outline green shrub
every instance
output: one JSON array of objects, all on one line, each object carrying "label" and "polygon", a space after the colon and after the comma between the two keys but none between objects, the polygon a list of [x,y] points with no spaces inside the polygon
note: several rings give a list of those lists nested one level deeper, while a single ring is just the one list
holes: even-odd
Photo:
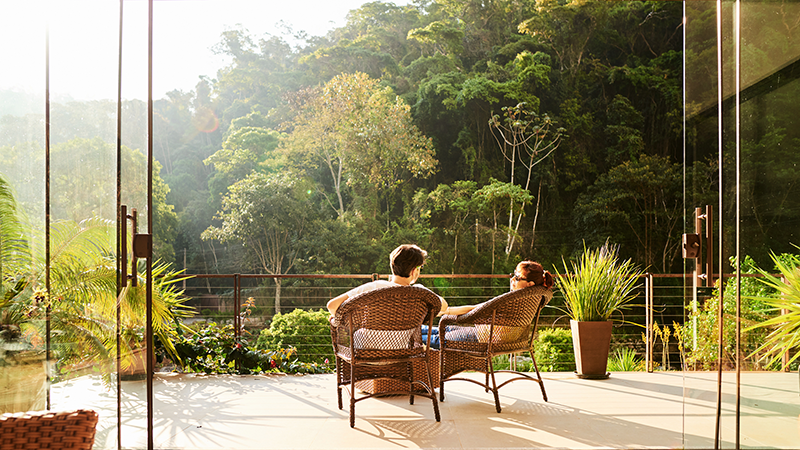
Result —
[{"label": "green shrub", "polygon": [[284,348],[292,348],[296,349],[298,361],[325,364],[327,359],[329,365],[333,360],[333,354],[329,323],[330,314],[324,310],[311,310],[307,311],[299,309],[285,314],[276,314],[273,318],[270,328],[262,330],[256,344],[256,349],[267,350],[276,350]]},{"label": "green shrub", "polygon": [[[723,298],[723,311],[724,317],[722,357],[718,356],[718,344],[719,326],[718,322],[719,286],[720,281],[716,279],[716,285],[711,298],[706,299],[699,304],[696,312],[690,310],[689,316],[681,330],[684,341],[679,343],[684,346],[687,366],[699,370],[712,370],[717,367],[718,361],[722,363],[724,370],[732,370],[736,363],[736,298],[737,282],[741,287],[741,322],[744,327],[763,322],[775,314],[769,311],[769,307],[761,298],[776,296],[775,291],[757,278],[746,277],[738,281],[732,277],[726,281]],[[779,366],[764,367],[756,351],[765,341],[768,331],[761,328],[742,332],[740,343],[740,351],[749,356],[743,360],[745,370],[777,369]],[[760,270],[750,256],[744,256],[740,269],[742,274],[757,274]],[[735,270],[735,258],[730,258],[730,263]],[[693,344],[696,326],[697,345]],[[784,259],[789,260],[791,255],[781,255]]]},{"label": "green shrub", "polygon": [[571,332],[568,328],[543,328],[538,331],[533,347],[534,353],[540,371],[547,372],[572,371],[576,370]]},{"label": "green shrub", "polygon": [[179,363],[183,371],[187,373],[242,374],[275,373],[323,373],[329,371],[328,366],[300,361],[295,357],[294,348],[280,348],[269,351],[260,350],[249,345],[248,341],[243,337],[235,338],[233,325],[222,325],[212,322],[201,324],[197,330],[181,333],[174,346],[180,359]]}]

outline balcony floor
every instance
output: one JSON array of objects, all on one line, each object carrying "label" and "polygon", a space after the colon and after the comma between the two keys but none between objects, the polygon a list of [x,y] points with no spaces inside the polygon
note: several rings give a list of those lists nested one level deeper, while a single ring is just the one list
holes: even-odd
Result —
[{"label": "balcony floor", "polygon": [[[699,372],[613,373],[608,380],[582,380],[569,373],[544,373],[549,402],[543,402],[537,383],[517,381],[499,390],[503,413],[495,413],[492,397],[475,384],[464,382],[447,383],[447,400],[440,404],[442,422],[435,423],[431,401],[417,396],[414,405],[408,405],[408,397],[388,397],[366,400],[356,405],[356,428],[349,428],[346,396],[344,411],[337,409],[334,375],[279,376],[211,376],[159,374],[155,381],[155,449],[372,449],[393,448],[481,449],[552,448],[577,449],[625,449],[713,448],[716,398],[716,373]],[[797,373],[743,373],[742,378],[741,448],[800,448],[800,400]],[[98,377],[84,377],[52,386],[53,409],[64,410],[89,407],[101,413],[95,449],[116,448],[116,393],[105,388]],[[145,425],[145,382],[123,382],[123,417],[122,440],[125,448],[146,448]],[[731,449],[735,444],[735,373],[726,373],[723,382],[722,447]]]}]

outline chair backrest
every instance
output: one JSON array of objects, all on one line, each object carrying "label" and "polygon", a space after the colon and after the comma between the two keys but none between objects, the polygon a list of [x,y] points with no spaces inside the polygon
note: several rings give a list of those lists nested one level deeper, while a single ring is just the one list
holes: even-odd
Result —
[{"label": "chair backrest", "polygon": [[475,327],[478,341],[485,343],[489,341],[491,331],[491,339],[492,343],[520,341],[529,341],[537,325],[538,319],[542,310],[551,299],[553,294],[551,289],[546,289],[540,286],[534,286],[505,293],[484,303],[470,313],[470,320]]},{"label": "chair backrest", "polygon": [[61,412],[47,411],[7,414],[0,416],[0,449],[17,449],[36,450],[44,448],[53,449],[65,449],[90,450],[94,444],[98,414],[91,410],[77,410],[75,411]]},{"label": "chair backrest", "polygon": [[439,297],[429,290],[421,287],[409,286],[395,286],[366,292],[345,301],[338,308],[332,322],[336,330],[334,337],[337,348],[345,349],[346,354],[352,352],[354,357],[377,358],[384,356],[396,357],[409,356],[420,353],[424,348],[420,332],[421,325],[426,322],[430,323],[442,306]]}]

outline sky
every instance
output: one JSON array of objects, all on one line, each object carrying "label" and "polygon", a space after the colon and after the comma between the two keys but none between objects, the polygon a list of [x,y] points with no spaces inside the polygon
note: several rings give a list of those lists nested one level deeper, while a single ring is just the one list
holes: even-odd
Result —
[{"label": "sky", "polygon": [[[115,99],[117,95],[120,1],[116,0],[0,0],[0,86],[0,90],[10,89],[36,93],[44,93],[46,50],[49,35],[50,86],[51,97],[79,100]],[[223,57],[213,54],[211,48],[220,41],[221,32],[241,25],[256,39],[266,34],[286,36],[281,23],[290,27],[294,32],[304,31],[313,36],[323,35],[333,28],[344,25],[348,11],[360,7],[366,0],[155,0],[154,5],[154,68],[153,83],[154,99],[163,98],[166,92],[176,89],[188,91],[194,88],[201,75],[214,78],[217,70],[229,62]],[[147,99],[147,26],[148,2],[144,0],[125,0],[123,4],[123,48],[122,52],[123,98]],[[394,0],[395,5],[408,4],[410,0]]]}]

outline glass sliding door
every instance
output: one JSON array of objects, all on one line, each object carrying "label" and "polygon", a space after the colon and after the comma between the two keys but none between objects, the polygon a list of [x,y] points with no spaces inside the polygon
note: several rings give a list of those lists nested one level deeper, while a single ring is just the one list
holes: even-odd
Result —
[{"label": "glass sliding door", "polygon": [[[716,214],[712,222],[714,237],[714,273],[723,273],[714,290],[694,289],[692,279],[698,273],[694,259],[687,262],[687,323],[694,323],[697,342],[687,350],[689,364],[695,371],[686,372],[685,406],[686,448],[716,447],[721,448],[795,448],[800,440],[797,417],[800,406],[797,363],[789,363],[796,349],[782,355],[779,348],[788,339],[769,339],[787,323],[781,319],[780,298],[792,301],[790,290],[786,296],[776,290],[800,263],[797,232],[800,186],[798,121],[800,106],[797,101],[800,52],[800,36],[797,32],[800,3],[781,1],[686,2],[685,78],[686,82],[686,210],[706,204],[712,205]],[[687,217],[687,233],[694,232],[693,217]],[[771,318],[778,326],[758,327]],[[784,274],[779,271],[778,262],[784,265]]]},{"label": "glass sliding door", "polygon": [[[742,326],[739,348],[741,374],[738,412],[740,419],[739,445],[746,447],[796,448],[800,442],[800,393],[796,362],[788,363],[796,351],[796,346],[783,358],[777,351],[781,344],[792,338],[793,333],[773,342],[769,333],[779,333],[793,324],[790,318],[776,326],[749,330],[748,326],[785,314],[785,310],[768,310],[775,305],[771,299],[782,295],[763,283],[764,277],[756,280],[745,276],[760,269],[775,276],[779,285],[790,285],[792,274],[800,264],[800,183],[800,64],[800,3],[789,1],[760,1],[744,0],[739,2],[740,16],[738,27],[739,56],[738,61],[737,136],[730,144],[735,144],[738,182],[736,217],[730,220],[738,225],[736,237],[740,264],[739,315]],[[790,290],[782,297],[787,303],[798,302],[800,298]],[[784,265],[784,271],[779,270],[778,261]]]},{"label": "glass sliding door", "polygon": [[721,98],[732,95],[733,87],[729,79],[733,69],[731,54],[732,2],[688,2],[684,3],[685,13],[684,69],[685,149],[684,160],[685,212],[685,233],[697,235],[700,251],[696,258],[686,259],[685,274],[685,320],[688,337],[685,350],[686,370],[684,377],[684,448],[711,448],[729,446],[734,440],[730,427],[733,411],[729,402],[731,397],[729,371],[734,365],[729,354],[729,345],[723,345],[721,358],[718,338],[720,284],[720,273],[730,274],[730,266],[721,254],[730,254],[730,229],[726,220],[727,207],[720,208],[720,181],[728,182],[728,160],[722,158],[730,129],[731,109],[720,109]]},{"label": "glass sliding door", "polygon": [[44,267],[45,167],[46,27],[35,2],[0,6],[0,40],[16,43],[0,49],[3,67],[19,67],[19,71],[0,75],[0,413],[45,409],[47,405],[47,359],[45,279]]},{"label": "glass sliding door", "polygon": [[49,197],[50,219],[49,247],[50,295],[52,306],[50,338],[53,344],[53,383],[51,387],[51,410],[93,409],[99,413],[95,448],[119,448],[119,386],[117,382],[117,347],[116,288],[117,278],[116,261],[118,240],[116,230],[117,154],[117,96],[119,24],[119,4],[115,2],[50,2],[45,5],[49,35],[50,148]]},{"label": "glass sliding door", "polygon": [[4,67],[14,67],[0,78],[0,213],[2,217],[0,256],[2,286],[0,312],[0,412],[91,409],[100,413],[94,449],[148,448],[146,361],[146,309],[150,280],[150,258],[134,259],[134,255],[146,256],[148,247],[151,163],[148,157],[148,6],[147,2],[86,1],[52,2],[6,2],[0,8],[0,38],[12,44],[0,51]]}]

